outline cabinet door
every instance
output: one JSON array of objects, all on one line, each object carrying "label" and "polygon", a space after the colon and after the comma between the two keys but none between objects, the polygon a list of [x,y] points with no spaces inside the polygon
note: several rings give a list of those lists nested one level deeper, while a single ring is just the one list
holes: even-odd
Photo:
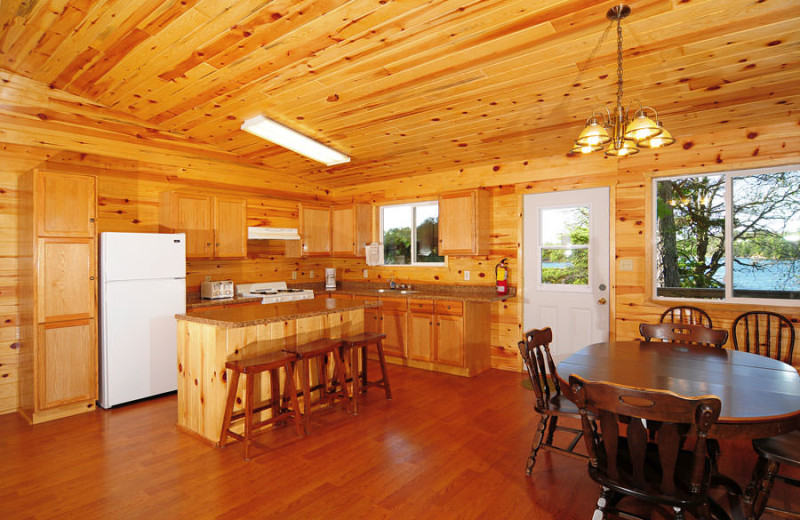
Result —
[{"label": "cabinet door", "polygon": [[465,194],[453,195],[442,195],[439,199],[439,235],[440,245],[439,254],[443,255],[454,254],[474,254],[477,240],[475,234],[476,206],[475,192]]},{"label": "cabinet door", "polygon": [[356,245],[354,233],[355,227],[355,218],[354,207],[351,205],[331,208],[331,238],[332,254],[339,256],[354,256]]},{"label": "cabinet door", "polygon": [[381,333],[381,312],[376,309],[369,308],[364,310],[364,328],[365,332]]},{"label": "cabinet door", "polygon": [[435,361],[444,364],[452,365],[460,367],[464,367],[464,338],[463,334],[464,324],[463,317],[447,315],[437,315],[436,320],[436,352]]},{"label": "cabinet door", "polygon": [[38,326],[39,332],[37,357],[36,400],[39,409],[46,409],[77,402],[97,399],[97,390],[96,325],[94,319],[43,324]]},{"label": "cabinet door", "polygon": [[38,242],[38,277],[37,290],[38,319],[39,323],[96,317],[96,252],[94,239],[68,238],[40,238]]},{"label": "cabinet door", "polygon": [[174,232],[182,232],[186,234],[186,258],[213,258],[213,211],[212,198],[206,195],[198,194],[175,194],[172,200],[174,216]]},{"label": "cabinet door", "polygon": [[96,178],[88,175],[72,174],[38,171],[37,175],[38,225],[38,236],[45,236],[82,237],[91,238],[95,237],[96,223]]},{"label": "cabinet door", "polygon": [[433,347],[434,339],[433,314],[426,314],[410,313],[408,322],[409,328],[408,357],[410,359],[429,361],[433,361]]},{"label": "cabinet door", "polygon": [[302,236],[303,248],[302,254],[309,256],[321,256],[330,255],[330,210],[326,208],[303,206],[302,211],[302,228],[303,232]]},{"label": "cabinet door", "polygon": [[381,332],[387,335],[383,345],[385,353],[390,355],[402,357],[406,357],[407,312],[403,311],[383,310],[381,314]]},{"label": "cabinet door", "polygon": [[246,258],[247,236],[246,222],[247,214],[247,200],[239,198],[216,197],[215,202],[215,209],[214,213],[215,223],[214,227],[215,253],[216,258]]}]

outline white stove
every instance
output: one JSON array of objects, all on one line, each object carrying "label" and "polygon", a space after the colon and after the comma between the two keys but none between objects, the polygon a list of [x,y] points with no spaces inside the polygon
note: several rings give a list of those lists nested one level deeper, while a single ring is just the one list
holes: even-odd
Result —
[{"label": "white stove", "polygon": [[236,285],[236,290],[237,296],[244,297],[262,297],[262,304],[268,304],[301,300],[314,299],[314,294],[313,290],[307,289],[290,289],[285,282],[263,282],[265,283],[242,284]]}]

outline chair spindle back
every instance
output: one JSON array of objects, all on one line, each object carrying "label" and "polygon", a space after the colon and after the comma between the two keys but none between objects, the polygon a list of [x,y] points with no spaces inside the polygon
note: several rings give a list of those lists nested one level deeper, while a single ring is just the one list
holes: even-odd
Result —
[{"label": "chair spindle back", "polygon": [[543,329],[533,329],[524,333],[524,341],[520,341],[518,345],[523,361],[536,397],[536,405],[539,410],[546,408],[551,397],[561,395],[561,391],[554,362],[551,355],[549,346],[552,341],[552,329],[548,327]]},{"label": "chair spindle back", "polygon": [[784,316],[770,311],[751,311],[740,315],[734,321],[732,328],[733,341],[735,349],[766,356],[791,364],[795,340],[795,331],[792,322]]}]

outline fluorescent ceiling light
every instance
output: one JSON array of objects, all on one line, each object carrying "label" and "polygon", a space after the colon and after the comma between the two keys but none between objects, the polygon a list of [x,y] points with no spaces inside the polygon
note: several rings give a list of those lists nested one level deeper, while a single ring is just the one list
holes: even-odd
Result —
[{"label": "fluorescent ceiling light", "polygon": [[246,121],[242,124],[241,129],[271,142],[329,166],[350,162],[349,157],[274,121],[259,115]]}]

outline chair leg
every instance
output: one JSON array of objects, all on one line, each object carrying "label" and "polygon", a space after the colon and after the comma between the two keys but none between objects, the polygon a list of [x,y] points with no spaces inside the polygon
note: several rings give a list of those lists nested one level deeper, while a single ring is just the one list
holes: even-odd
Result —
[{"label": "chair leg", "polygon": [[350,348],[351,359],[350,363],[352,384],[352,392],[353,414],[358,415],[358,406],[360,398],[361,387],[360,382],[361,375],[359,369],[359,348],[355,347]]},{"label": "chair leg", "polygon": [[253,419],[254,383],[252,374],[245,374],[246,398],[245,416],[244,455],[245,460],[249,460],[249,451],[252,437]]},{"label": "chair leg", "polygon": [[223,418],[223,422],[218,445],[220,447],[224,447],[227,441],[228,431],[230,427],[234,404],[235,404],[236,392],[238,388],[238,384],[240,373],[235,370],[231,370],[231,379],[228,383],[228,394],[226,402],[226,406]]},{"label": "chair leg", "polygon": [[310,405],[311,401],[310,388],[310,359],[305,358],[300,361],[300,377],[302,388],[304,404],[303,405],[303,419],[305,434],[309,434],[310,430]]},{"label": "chair leg", "polygon": [[[382,373],[382,380],[385,392],[386,399],[390,400],[392,399],[390,386],[389,381],[387,368],[385,360],[384,352],[382,346],[382,341],[380,340],[376,342],[376,347],[378,355]],[[364,357],[366,358],[366,354]]]},{"label": "chair leg", "polygon": [[343,348],[337,348],[332,352],[335,358],[335,368],[338,373],[337,379],[340,383],[342,396],[345,401],[347,412],[352,414],[352,408],[350,399],[347,388],[346,373],[346,365]]},{"label": "chair leg", "polygon": [[279,416],[281,412],[282,398],[280,390],[280,384],[279,371],[276,367],[276,369],[269,370],[270,384],[270,395],[271,411],[273,419],[274,418]]},{"label": "chair leg", "polygon": [[552,445],[554,437],[554,434],[557,428],[558,416],[551,416],[548,425],[547,434],[545,444]]},{"label": "chair leg", "polygon": [[602,520],[605,516],[605,509],[608,504],[609,498],[611,494],[611,489],[603,487],[600,495],[597,500],[596,509],[593,514],[592,520]]},{"label": "chair leg", "polygon": [[535,464],[538,451],[543,441],[548,422],[551,417],[547,415],[542,414],[533,441],[530,454],[527,461],[526,470],[526,475],[530,475]]},{"label": "chair leg", "polygon": [[755,486],[755,494],[752,500],[752,506],[749,518],[754,520],[760,518],[766,506],[774,483],[774,479],[778,472],[780,465],[777,461],[767,460],[760,457],[753,475],[753,483]]},{"label": "chair leg", "polygon": [[305,427],[301,418],[298,398],[294,381],[294,375],[291,362],[287,362],[284,367],[286,373],[285,388],[285,393],[288,393],[292,408],[292,414],[298,436],[303,436]]}]

